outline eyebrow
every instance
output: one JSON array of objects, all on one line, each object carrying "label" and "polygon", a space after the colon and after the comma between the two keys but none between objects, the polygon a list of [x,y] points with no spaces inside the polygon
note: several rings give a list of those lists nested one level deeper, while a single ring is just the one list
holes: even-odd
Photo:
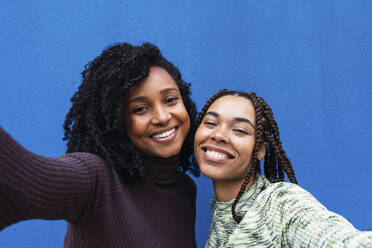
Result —
[{"label": "eyebrow", "polygon": [[133,102],[138,101],[140,101],[146,99],[146,97],[142,96],[138,96],[140,97],[137,97],[128,101],[127,103],[128,105]]},{"label": "eyebrow", "polygon": [[179,90],[178,89],[173,87],[168,87],[170,88],[166,88],[160,91],[161,94],[165,94],[169,92],[170,91],[175,91],[179,92]]},{"label": "eyebrow", "polygon": [[[238,122],[242,122],[247,123],[255,129],[255,127],[251,121],[245,118],[239,117],[235,117],[234,120]],[[212,111],[210,111],[205,114],[206,115],[211,115],[217,117],[221,116],[216,112]]]},{"label": "eyebrow", "polygon": [[[160,93],[161,94],[165,94],[171,91],[175,91],[179,92],[180,91],[176,88],[172,87],[168,88],[166,88],[161,90]],[[138,97],[137,97],[128,101],[128,104],[132,103],[132,102],[144,100],[147,98],[144,96],[140,96]]]}]

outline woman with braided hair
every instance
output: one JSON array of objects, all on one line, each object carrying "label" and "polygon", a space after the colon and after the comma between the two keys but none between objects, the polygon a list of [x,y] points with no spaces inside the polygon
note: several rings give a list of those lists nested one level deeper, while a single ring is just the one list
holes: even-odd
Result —
[{"label": "woman with braided hair", "polygon": [[67,143],[67,154],[58,158],[48,158],[34,154],[26,150],[0,128],[0,230],[14,223],[29,219],[64,220],[68,222],[64,247],[111,247],[162,247],[195,247],[195,210],[196,190],[194,182],[185,172],[189,170],[197,177],[198,169],[191,164],[189,159],[193,151],[193,138],[196,113],[195,105],[190,98],[189,84],[184,82],[178,69],[164,58],[157,47],[148,43],[138,46],[122,43],[110,47],[88,64],[82,75],[82,84],[71,100],[72,106],[66,118],[64,126]]},{"label": "woman with braided hair", "polygon": [[[279,135],[279,130],[270,107],[263,99],[252,92],[248,93],[223,90],[218,92],[210,98],[202,109],[197,121],[199,126],[195,135],[194,144],[195,157],[202,173],[212,179],[215,193],[211,201],[211,208],[212,220],[206,247],[214,248],[219,247],[367,247],[372,247],[372,232],[361,232],[357,230],[344,218],[328,210],[323,206],[309,193],[299,187],[291,164],[282,146]],[[265,177],[261,173],[260,160],[264,159],[263,168]],[[286,174],[291,183],[284,182]]]}]

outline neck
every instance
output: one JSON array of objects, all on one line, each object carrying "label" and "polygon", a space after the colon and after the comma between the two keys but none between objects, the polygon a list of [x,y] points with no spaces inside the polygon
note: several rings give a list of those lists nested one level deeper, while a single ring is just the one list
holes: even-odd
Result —
[{"label": "neck", "polygon": [[[224,202],[229,201],[237,197],[241,187],[244,182],[245,178],[241,178],[243,179],[235,180],[213,180],[213,183],[216,200],[220,202]],[[252,175],[248,184],[245,190],[247,190],[253,185],[255,181],[255,177]]]},{"label": "neck", "polygon": [[175,182],[177,179],[177,174],[176,170],[180,162],[179,155],[174,156],[167,158],[152,157],[145,154],[144,153],[143,158],[144,164],[148,172],[148,178],[153,182],[159,184],[169,184]]}]

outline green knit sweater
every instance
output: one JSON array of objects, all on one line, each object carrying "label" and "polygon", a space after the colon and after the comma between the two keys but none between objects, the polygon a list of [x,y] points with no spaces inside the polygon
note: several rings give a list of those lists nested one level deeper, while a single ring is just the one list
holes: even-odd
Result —
[{"label": "green knit sweater", "polygon": [[231,206],[234,200],[226,202],[218,202],[212,196],[211,205],[212,220],[206,247],[210,248],[225,247],[335,247],[372,247],[372,232],[362,232],[354,228],[346,219],[341,216],[329,211],[314,198],[311,194],[294,184],[284,182],[276,183],[271,183],[261,175],[258,175],[255,184],[246,191],[240,200],[236,208],[239,215],[244,217],[240,224],[236,223],[232,217],[231,210]]}]

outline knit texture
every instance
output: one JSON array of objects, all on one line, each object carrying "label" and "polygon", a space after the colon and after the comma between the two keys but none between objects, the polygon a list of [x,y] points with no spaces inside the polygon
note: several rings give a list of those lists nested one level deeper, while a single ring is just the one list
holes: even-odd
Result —
[{"label": "knit texture", "polygon": [[73,153],[54,159],[35,155],[22,147],[0,128],[0,230],[19,221],[31,219],[41,219],[52,220],[65,219],[68,223],[64,246],[68,248],[99,247],[111,248],[122,247],[195,247],[195,210],[196,190],[194,182],[186,174],[175,171],[179,160],[177,157],[165,160],[159,159],[146,158],[145,165],[149,171],[146,182],[137,182],[129,185],[122,184],[115,170],[98,157],[88,153]]},{"label": "knit texture", "polygon": [[275,183],[271,183],[265,178],[258,173],[256,181],[243,195],[237,206],[237,213],[243,217],[241,223],[236,223],[231,214],[231,207],[234,200],[226,202],[217,202],[213,195],[211,205],[212,221],[206,246],[207,248],[228,247],[320,247],[372,247],[372,232],[362,232],[357,230],[343,217],[333,212],[329,211],[322,205],[309,193],[295,184],[285,182]]}]

